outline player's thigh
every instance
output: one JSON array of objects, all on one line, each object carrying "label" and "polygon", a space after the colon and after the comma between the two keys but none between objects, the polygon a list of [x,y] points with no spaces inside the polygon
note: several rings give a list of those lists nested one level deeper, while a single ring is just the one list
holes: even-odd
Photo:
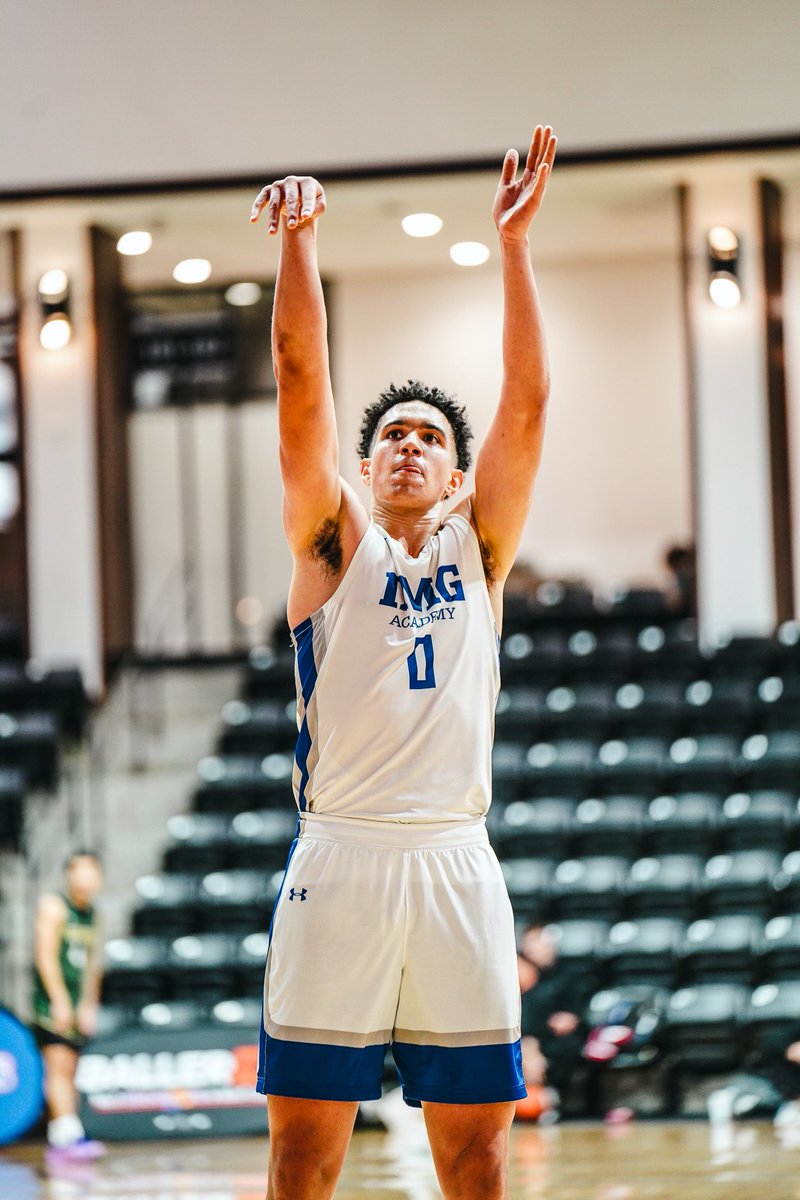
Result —
[{"label": "player's thigh", "polygon": [[296,1167],[298,1171],[313,1162],[338,1176],[351,1138],[359,1102],[318,1100],[282,1096],[269,1094],[267,1098],[270,1144],[270,1163],[272,1169],[288,1170]]}]

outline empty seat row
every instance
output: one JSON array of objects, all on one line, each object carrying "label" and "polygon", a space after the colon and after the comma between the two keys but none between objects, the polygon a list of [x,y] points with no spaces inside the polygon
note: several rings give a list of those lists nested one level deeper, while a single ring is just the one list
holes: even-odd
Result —
[{"label": "empty seat row", "polygon": [[12,714],[47,712],[56,716],[60,733],[74,739],[81,737],[89,713],[89,704],[79,668],[48,669],[36,660],[26,662],[0,659],[0,712]]},{"label": "empty seat row", "polygon": [[796,727],[800,720],[800,672],[760,677],[678,680],[627,681],[618,686],[609,682],[574,681],[570,686],[505,686],[499,695],[496,712],[497,738],[534,740],[551,736],[623,737],[641,734],[660,734],[676,738],[681,734],[722,732],[738,735]]},{"label": "empty seat row", "polygon": [[35,787],[54,788],[59,767],[59,732],[57,716],[48,712],[24,712],[17,714],[0,712],[0,768],[15,768],[23,772],[29,785]]},{"label": "empty seat row", "polygon": [[700,855],[674,854],[633,859],[620,856],[599,855],[561,861],[545,858],[506,859],[501,864],[513,906],[520,915],[546,915],[560,919],[570,916],[596,915],[612,920],[649,914],[682,916],[731,913],[755,913],[765,915],[800,910],[800,851],[794,851],[783,857],[772,851],[740,851],[704,859]]},{"label": "empty seat row", "polygon": [[796,792],[785,790],[760,790],[723,795],[709,792],[689,792],[659,795],[651,799],[641,795],[592,796],[579,800],[569,797],[539,797],[494,804],[488,814],[489,831],[500,857],[514,858],[536,855],[561,859],[589,853],[640,855],[688,851],[710,857],[717,852],[756,849],[788,852],[800,843],[800,800]]},{"label": "empty seat row", "polygon": [[135,934],[176,937],[186,933],[239,931],[252,932],[267,928],[284,873],[259,870],[214,871],[206,874],[171,874],[142,876],[135,882],[140,903],[134,913],[133,925]]},{"label": "empty seat row", "polygon": [[642,917],[612,923],[595,917],[557,921],[547,927],[559,947],[559,957],[575,969],[590,976],[595,986],[647,983],[668,987],[721,980],[751,985],[761,981],[800,978],[800,913],[764,919],[750,914],[731,914],[689,921],[674,917]]},{"label": "empty seat row", "polygon": [[224,934],[185,935],[174,939],[159,937],[135,937],[110,940],[104,949],[103,1003],[138,1010],[147,1004],[164,1000],[190,1000],[210,1004],[242,996],[260,996],[268,943],[267,932],[255,932],[240,937]]},{"label": "empty seat row", "polygon": [[292,753],[287,751],[258,756],[236,755],[232,756],[214,755],[202,759],[198,765],[198,784],[194,793],[193,803],[196,811],[210,813],[233,813],[269,807],[284,808],[293,804],[292,787],[291,783],[294,761]]},{"label": "empty seat row", "polygon": [[287,804],[280,809],[243,812],[232,815],[209,813],[181,814],[170,819],[166,828],[172,840],[164,855],[164,869],[173,872],[208,872],[230,869],[257,869],[267,872],[284,866],[297,823],[297,810]]},{"label": "empty seat row", "polygon": [[787,729],[766,734],[754,734],[742,740],[730,734],[702,735],[671,740],[667,737],[637,737],[599,742],[589,738],[565,738],[533,743],[527,747],[517,742],[497,741],[493,753],[493,783],[495,795],[503,799],[517,798],[526,794],[589,796],[595,791],[604,794],[641,789],[654,795],[664,791],[704,789],[733,791],[769,788],[794,788],[800,786],[800,730]]}]

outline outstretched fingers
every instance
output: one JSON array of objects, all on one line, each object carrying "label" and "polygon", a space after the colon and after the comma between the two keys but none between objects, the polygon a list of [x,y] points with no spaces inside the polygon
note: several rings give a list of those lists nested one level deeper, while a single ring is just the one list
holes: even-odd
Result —
[{"label": "outstretched fingers", "polygon": [[502,185],[509,185],[514,181],[518,165],[519,157],[518,152],[514,149],[509,149],[506,154],[503,163],[500,181]]},{"label": "outstretched fingers", "polygon": [[524,176],[524,183],[527,183],[531,177],[535,174],[542,152],[542,148],[546,143],[546,139],[552,131],[549,126],[545,129],[541,125],[537,125],[532,137],[526,161]]}]

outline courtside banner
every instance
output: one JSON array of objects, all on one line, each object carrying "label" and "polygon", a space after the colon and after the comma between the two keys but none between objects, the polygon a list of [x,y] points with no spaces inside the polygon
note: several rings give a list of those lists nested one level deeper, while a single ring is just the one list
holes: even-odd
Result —
[{"label": "courtside banner", "polygon": [[8,1010],[0,1007],[0,1146],[14,1142],[34,1125],[41,1113],[44,1102],[42,1086],[42,1064],[39,1050],[30,1031]]},{"label": "courtside banner", "polygon": [[131,1029],[91,1041],[79,1058],[76,1083],[80,1098],[80,1115],[89,1136],[108,1141],[145,1138],[246,1135],[265,1132],[265,1097],[256,1092],[258,1029],[201,1025],[182,1031]]}]

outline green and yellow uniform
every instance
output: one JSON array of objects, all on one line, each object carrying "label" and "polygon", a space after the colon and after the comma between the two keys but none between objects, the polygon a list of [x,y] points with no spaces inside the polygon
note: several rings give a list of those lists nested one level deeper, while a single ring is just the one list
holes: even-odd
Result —
[{"label": "green and yellow uniform", "polygon": [[[85,979],[98,936],[94,907],[82,909],[75,906],[66,895],[62,895],[66,910],[66,918],[62,929],[59,950],[59,967],[74,1011],[81,1000]],[[33,1000],[32,998],[34,1032],[40,1044],[54,1041],[61,1042],[80,1048],[86,1040],[76,1026],[64,1033],[56,1033],[51,1014],[51,1001],[38,970],[34,967]]]}]

